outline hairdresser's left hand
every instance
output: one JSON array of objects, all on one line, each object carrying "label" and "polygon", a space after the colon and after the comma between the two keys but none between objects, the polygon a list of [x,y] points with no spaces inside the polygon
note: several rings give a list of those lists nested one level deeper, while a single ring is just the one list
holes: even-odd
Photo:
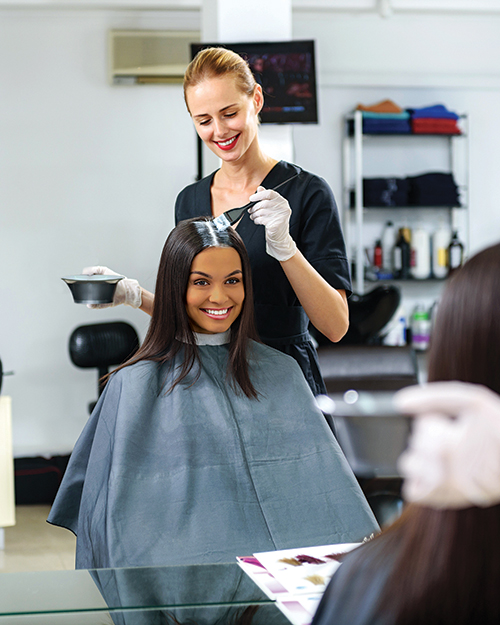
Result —
[{"label": "hairdresser's left hand", "polygon": [[249,197],[249,201],[257,203],[249,210],[250,217],[256,224],[265,226],[266,246],[267,253],[279,261],[283,262],[290,259],[297,252],[297,247],[289,232],[289,224],[291,213],[291,209],[287,200],[277,192],[260,186],[255,194]]},{"label": "hairdresser's left hand", "polygon": [[397,410],[416,416],[408,447],[399,459],[399,467],[405,480],[403,490],[405,498],[409,501],[436,508],[460,508],[474,506],[489,506],[500,502],[500,397],[486,387],[453,381],[429,383],[423,386],[408,387],[397,392],[394,399]]}]

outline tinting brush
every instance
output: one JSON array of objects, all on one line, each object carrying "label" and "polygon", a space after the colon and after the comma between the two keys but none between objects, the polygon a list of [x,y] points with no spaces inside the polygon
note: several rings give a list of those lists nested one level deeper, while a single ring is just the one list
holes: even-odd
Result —
[{"label": "tinting brush", "polygon": [[[246,210],[247,210],[258,202],[251,202],[243,206],[227,210],[222,214],[214,219],[213,220],[215,227],[219,230],[224,230],[238,222]],[[271,189],[271,190],[275,191],[299,175],[298,173],[292,176]]]}]

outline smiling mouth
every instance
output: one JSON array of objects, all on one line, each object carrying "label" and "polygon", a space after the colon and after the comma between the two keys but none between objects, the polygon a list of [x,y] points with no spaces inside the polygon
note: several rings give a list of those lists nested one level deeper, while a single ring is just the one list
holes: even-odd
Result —
[{"label": "smiling mouth", "polygon": [[215,142],[220,149],[226,150],[230,149],[234,146],[240,135],[239,134],[225,141],[217,142]]},{"label": "smiling mouth", "polygon": [[203,313],[211,317],[222,318],[226,318],[232,309],[232,307],[228,307],[230,308],[218,309],[201,309]]}]

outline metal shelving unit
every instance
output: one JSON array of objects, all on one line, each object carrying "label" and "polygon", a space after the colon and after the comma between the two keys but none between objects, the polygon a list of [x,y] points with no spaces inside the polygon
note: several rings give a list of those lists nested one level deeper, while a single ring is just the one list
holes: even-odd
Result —
[{"label": "metal shelving unit", "polygon": [[[470,132],[470,122],[467,114],[461,115],[459,121],[462,134],[406,134],[381,133],[373,134],[363,133],[362,111],[355,111],[344,119],[343,156],[343,224],[348,253],[355,249],[355,258],[356,268],[354,277],[356,292],[362,294],[365,290],[365,277],[364,272],[365,248],[367,244],[365,233],[365,215],[368,210],[372,215],[376,211],[389,211],[394,220],[402,217],[406,222],[410,215],[425,211],[431,211],[434,216],[445,215],[451,228],[459,231],[460,238],[464,242],[466,253],[469,248],[469,154],[468,139]],[[412,142],[417,138],[424,138],[430,142],[441,142],[442,149],[447,150],[447,162],[446,169],[456,177],[461,199],[460,206],[452,206],[420,207],[416,206],[400,207],[365,207],[363,195],[363,181],[367,148],[367,142],[372,143],[370,147],[376,150],[377,145],[388,144],[395,141],[404,142],[407,150],[412,150]],[[351,199],[353,191],[355,200],[353,208]],[[381,217],[381,227],[387,217]],[[411,280],[412,283],[429,281]],[[370,280],[370,286],[377,283]],[[406,175],[412,174],[408,170]]]}]

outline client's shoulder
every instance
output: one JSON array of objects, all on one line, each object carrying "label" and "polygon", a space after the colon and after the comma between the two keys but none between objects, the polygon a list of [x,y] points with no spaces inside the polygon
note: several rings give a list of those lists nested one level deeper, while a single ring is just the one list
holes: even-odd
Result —
[{"label": "client's shoulder", "polygon": [[294,358],[276,349],[262,343],[251,340],[249,341],[248,356],[249,363],[255,362],[258,364],[267,363],[280,369],[288,372],[297,371],[301,373],[300,367]]},{"label": "client's shoulder", "polygon": [[152,361],[144,360],[122,368],[112,374],[108,384],[111,386],[119,386],[137,389],[138,387],[151,386],[152,382],[155,387],[163,364]]}]

